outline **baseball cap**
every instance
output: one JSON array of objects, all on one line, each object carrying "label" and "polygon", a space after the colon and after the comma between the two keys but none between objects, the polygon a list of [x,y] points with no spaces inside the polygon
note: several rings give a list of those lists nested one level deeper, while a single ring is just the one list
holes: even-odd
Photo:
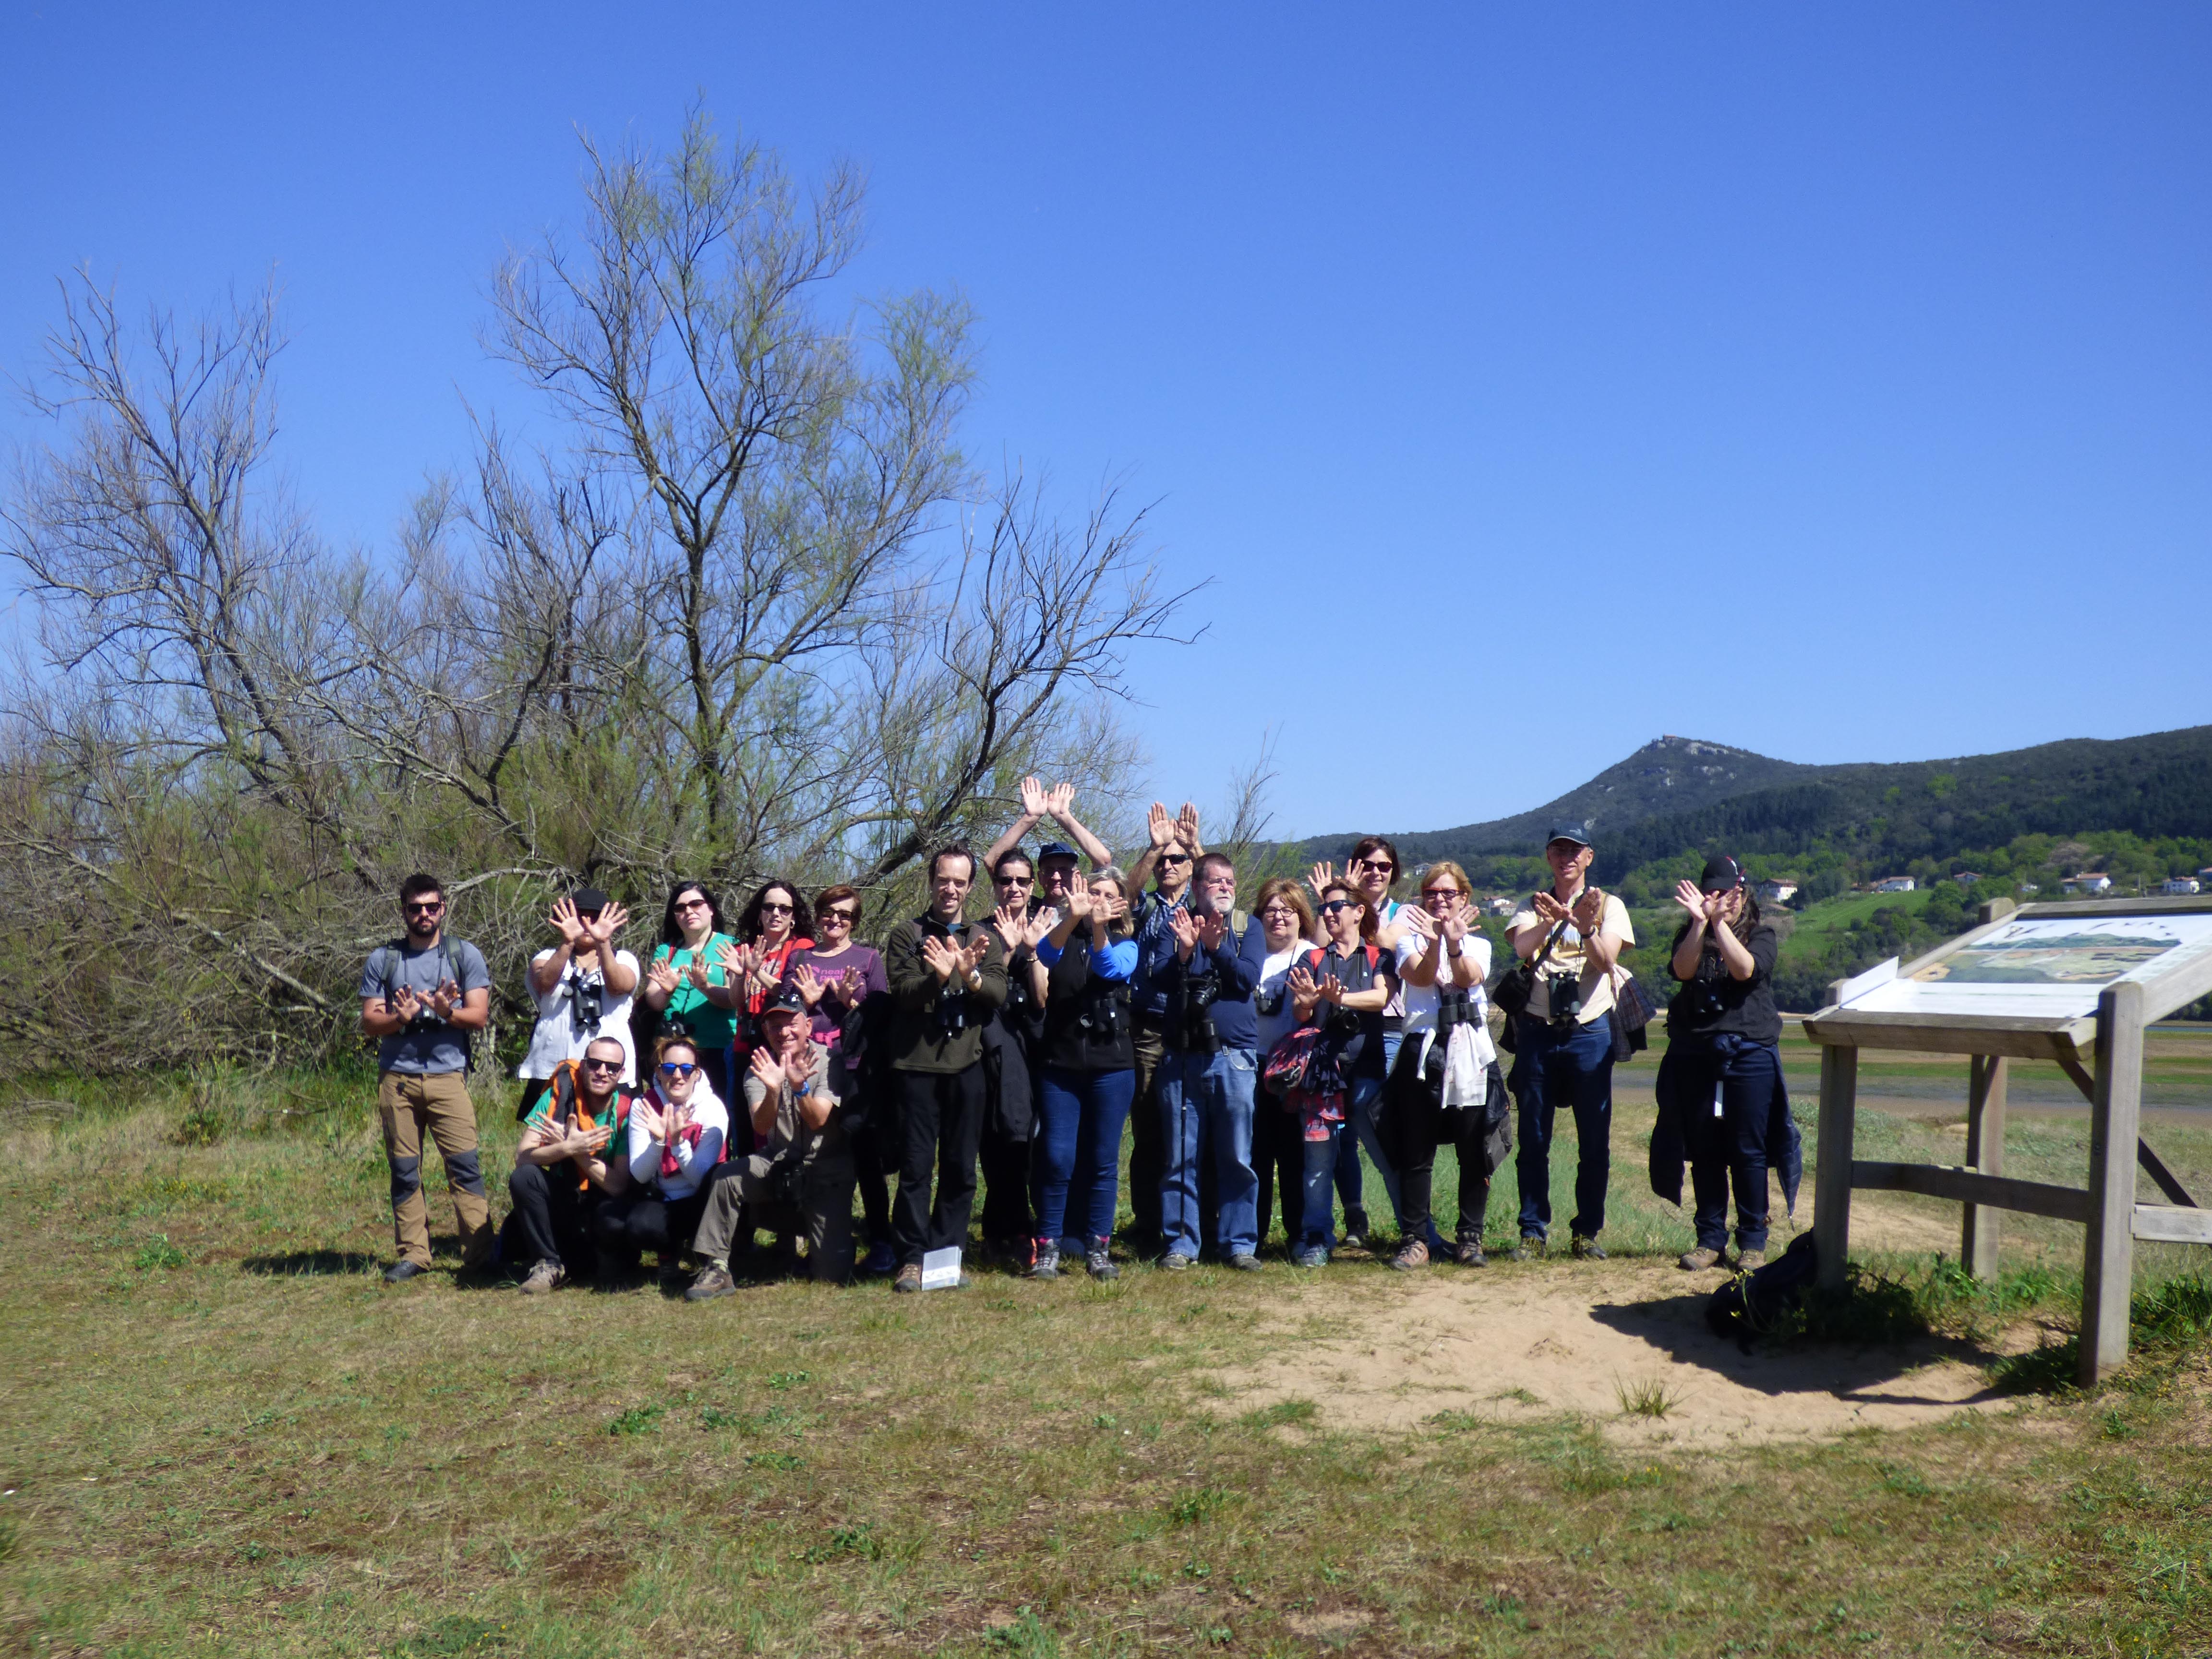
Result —
[{"label": "baseball cap", "polygon": [[575,910],[580,915],[594,915],[605,910],[609,902],[607,895],[597,888],[588,886],[577,889],[569,896]]},{"label": "baseball cap", "polygon": [[1563,841],[1571,842],[1583,847],[1592,846],[1586,823],[1580,821],[1562,821],[1553,824],[1547,839],[1547,846]]},{"label": "baseball cap", "polygon": [[1723,854],[1706,862],[1698,881],[1699,891],[1711,894],[1725,893],[1735,890],[1743,884],[1743,873],[1738,861]]},{"label": "baseball cap", "polygon": [[1053,841],[1044,844],[1040,848],[1037,858],[1039,865],[1048,859],[1063,858],[1073,861],[1077,860],[1079,855],[1075,849],[1063,842]]},{"label": "baseball cap", "polygon": [[787,983],[779,986],[766,1000],[757,1017],[763,1020],[771,1014],[786,1012],[811,1016],[811,1011],[796,985]]}]

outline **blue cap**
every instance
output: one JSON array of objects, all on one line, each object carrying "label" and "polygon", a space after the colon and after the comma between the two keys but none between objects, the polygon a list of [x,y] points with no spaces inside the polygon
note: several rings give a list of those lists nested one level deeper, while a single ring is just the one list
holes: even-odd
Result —
[{"label": "blue cap", "polygon": [[1580,821],[1563,821],[1553,824],[1547,839],[1547,846],[1564,840],[1583,847],[1592,846],[1586,823]]},{"label": "blue cap", "polygon": [[1074,862],[1079,856],[1075,849],[1062,842],[1054,841],[1045,843],[1040,849],[1036,859],[1039,864],[1047,860],[1057,858],[1064,858]]}]

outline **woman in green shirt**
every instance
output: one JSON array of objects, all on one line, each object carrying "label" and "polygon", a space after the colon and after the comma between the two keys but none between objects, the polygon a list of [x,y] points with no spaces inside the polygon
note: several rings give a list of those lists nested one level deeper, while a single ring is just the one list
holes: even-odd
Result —
[{"label": "woman in green shirt", "polygon": [[727,983],[719,953],[734,944],[712,890],[699,883],[681,883],[672,889],[664,915],[661,935],[640,994],[641,1000],[669,1024],[683,1026],[698,1047],[701,1071],[720,1097],[728,1099],[727,1066],[741,988]]}]

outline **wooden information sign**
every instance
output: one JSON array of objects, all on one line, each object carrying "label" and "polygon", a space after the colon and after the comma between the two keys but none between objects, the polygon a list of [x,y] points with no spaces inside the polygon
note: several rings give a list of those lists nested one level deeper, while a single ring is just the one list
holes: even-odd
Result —
[{"label": "wooden information sign", "polygon": [[[2135,1239],[2212,1243],[2212,1211],[2203,1210],[2139,1135],[2143,1036],[2146,1026],[2212,991],[2212,897],[1984,905],[1979,927],[1905,966],[1893,961],[1833,988],[1833,1004],[1805,1021],[1806,1034],[1822,1047],[1814,1219],[1821,1284],[1839,1287],[1845,1279],[1852,1189],[1910,1191],[1963,1203],[1962,1261],[1978,1277],[1996,1274],[1998,1212],[2011,1210],[2081,1223],[2087,1227],[2079,1378],[2086,1387],[2121,1364],[2126,1354]],[[1962,1054],[1969,1062],[1966,1163],[1956,1167],[1853,1160],[1857,1056],[1862,1047]],[[2002,1170],[2007,1065],[2014,1057],[2053,1060],[2091,1103],[2090,1165],[2084,1189],[2008,1178]],[[2139,1164],[2167,1201],[2136,1202]]]}]

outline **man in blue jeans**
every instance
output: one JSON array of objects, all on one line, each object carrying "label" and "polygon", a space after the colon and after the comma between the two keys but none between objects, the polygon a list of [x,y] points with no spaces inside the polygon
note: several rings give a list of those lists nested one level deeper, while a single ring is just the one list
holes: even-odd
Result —
[{"label": "man in blue jeans", "polygon": [[1169,913],[1176,945],[1155,978],[1168,1010],[1158,1092],[1164,1167],[1160,1192],[1165,1268],[1185,1269],[1198,1259],[1206,1231],[1201,1206],[1202,1168],[1210,1157],[1214,1175],[1219,1247],[1239,1271],[1257,1270],[1257,1180],[1252,1166],[1252,1138],[1258,1066],[1256,1015],[1250,1000],[1266,957],[1263,929],[1235,914],[1236,874],[1228,857],[1209,853],[1199,860],[1194,898]]},{"label": "man in blue jeans", "polygon": [[1564,1105],[1573,1114],[1578,1146],[1575,1216],[1570,1224],[1573,1254],[1577,1258],[1604,1259],[1597,1237],[1602,1228],[1609,1176],[1610,1086],[1614,1053],[1611,1021],[1616,962],[1635,939],[1626,906],[1586,880],[1594,854],[1584,824],[1555,824],[1545,850],[1555,880],[1550,890],[1537,893],[1509,922],[1509,936],[1518,957],[1535,967],[1532,993],[1516,1024],[1516,1060],[1509,1083],[1518,1100],[1517,1176],[1521,1198],[1519,1260],[1542,1256],[1551,1221],[1550,1150],[1556,1111]]}]

